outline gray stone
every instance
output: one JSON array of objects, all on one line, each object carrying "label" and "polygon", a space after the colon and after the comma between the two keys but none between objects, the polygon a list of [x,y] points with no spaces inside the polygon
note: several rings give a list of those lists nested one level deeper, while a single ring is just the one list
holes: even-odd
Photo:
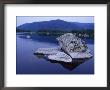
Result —
[{"label": "gray stone", "polygon": [[87,46],[84,41],[79,38],[74,34],[70,33],[66,33],[68,34],[65,34],[57,38],[57,39],[59,43],[60,47],[52,48],[42,48],[36,49],[38,50],[34,53],[38,53],[42,54],[47,55],[47,57],[51,60],[66,62],[66,63],[68,62],[72,62],[72,59],[79,59],[90,58],[92,57],[92,53],[91,55],[90,52]]},{"label": "gray stone", "polygon": [[79,52],[86,51],[87,50],[87,46],[84,41],[77,37],[75,37],[77,36],[71,33],[66,33],[68,34],[65,34],[57,38],[57,39],[59,42],[59,44],[62,49],[63,50],[67,53]]},{"label": "gray stone", "polygon": [[63,52],[58,52],[58,53],[53,55],[49,55],[48,58],[51,60],[59,61],[62,62],[60,61],[65,62],[72,62],[72,58],[68,55]]},{"label": "gray stone", "polygon": [[57,53],[62,51],[57,47],[55,48],[38,48],[35,53],[42,54],[50,55],[51,54],[57,54]]}]

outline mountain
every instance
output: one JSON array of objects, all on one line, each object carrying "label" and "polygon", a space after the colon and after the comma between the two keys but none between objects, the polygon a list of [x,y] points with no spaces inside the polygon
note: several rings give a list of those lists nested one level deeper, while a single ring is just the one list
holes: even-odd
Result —
[{"label": "mountain", "polygon": [[78,30],[83,30],[81,29],[85,30],[84,29],[94,30],[94,23],[85,23],[73,22],[69,22],[58,19],[57,20],[45,21],[40,22],[26,23],[17,27],[17,30],[22,30],[27,31],[27,30],[31,31],[46,30],[59,30],[64,31],[67,30],[65,31]]}]

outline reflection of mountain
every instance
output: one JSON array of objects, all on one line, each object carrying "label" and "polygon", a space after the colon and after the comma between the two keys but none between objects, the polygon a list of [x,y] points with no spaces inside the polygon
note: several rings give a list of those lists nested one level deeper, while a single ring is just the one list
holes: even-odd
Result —
[{"label": "reflection of mountain", "polygon": [[40,22],[26,23],[17,27],[17,30],[31,31],[46,30],[58,30],[62,31],[67,30],[67,31],[76,30],[88,29],[91,30],[92,29],[93,31],[94,27],[94,24],[92,23],[85,23],[73,22],[69,22],[58,19],[57,20],[45,21]]}]

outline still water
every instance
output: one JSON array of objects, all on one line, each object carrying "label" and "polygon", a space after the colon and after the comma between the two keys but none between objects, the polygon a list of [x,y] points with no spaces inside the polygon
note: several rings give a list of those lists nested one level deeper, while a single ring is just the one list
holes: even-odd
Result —
[{"label": "still water", "polygon": [[[37,49],[38,48],[47,48],[56,47],[58,46],[58,42],[56,40],[54,36],[40,36],[30,35],[18,33],[17,32],[16,39],[17,44],[16,49],[16,74],[94,74],[94,57],[90,58],[92,59],[85,60],[84,62],[80,61],[82,62],[77,62],[70,64],[54,62],[52,62],[46,59],[41,56],[40,57],[36,55],[34,55],[34,53]],[[92,55],[94,55],[94,47],[93,40],[86,40],[86,42],[88,46],[91,51]]]}]

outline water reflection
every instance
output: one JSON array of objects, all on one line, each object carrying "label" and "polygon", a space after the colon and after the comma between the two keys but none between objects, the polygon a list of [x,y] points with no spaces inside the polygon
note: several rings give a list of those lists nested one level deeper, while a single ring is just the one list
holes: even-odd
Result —
[{"label": "water reflection", "polygon": [[45,56],[46,55],[40,54],[36,54],[34,53],[35,56],[39,59],[46,58],[47,62],[48,60],[49,62],[54,64],[54,63],[62,65],[64,68],[69,70],[70,71],[71,71],[77,67],[81,64],[84,63],[84,62],[90,60],[88,59],[73,59],[73,62],[71,63],[67,63],[60,61],[56,61],[47,59]]},{"label": "water reflection", "polygon": [[58,43],[56,39],[56,36],[41,36],[36,34],[32,34],[32,35],[27,33],[25,34],[19,34],[18,38],[19,36],[19,38],[28,39],[36,40],[40,42],[45,42],[57,44]]},{"label": "water reflection", "polygon": [[[55,38],[56,37],[50,36],[46,36],[30,35],[31,34],[25,33],[26,34],[22,33],[20,33],[16,35],[17,45],[17,57],[16,62],[17,60],[16,67],[17,65],[16,69],[16,73],[19,74],[74,74],[72,73],[77,74],[93,74],[94,72],[94,57],[88,60],[87,63],[85,61],[81,62],[76,62],[69,64],[61,62],[57,62],[51,61],[46,58],[44,58],[44,55],[40,54],[42,55],[36,55],[32,54],[38,49],[36,48],[44,48],[57,47],[58,43]],[[93,40],[88,40],[88,42],[87,40],[88,46],[92,52],[93,56],[94,54],[94,47]],[[27,36],[29,35],[29,38],[26,38],[26,36]],[[80,61],[82,60],[78,60],[76,61]],[[25,56],[24,54],[25,52]]]},{"label": "water reflection", "polygon": [[48,60],[52,63],[56,63],[61,65],[65,68],[71,71],[77,67],[81,64],[85,62],[87,60],[78,60],[71,63],[67,63],[63,62],[54,61]]},{"label": "water reflection", "polygon": [[40,54],[34,53],[35,56],[39,59],[45,58],[45,55],[44,54]]}]

